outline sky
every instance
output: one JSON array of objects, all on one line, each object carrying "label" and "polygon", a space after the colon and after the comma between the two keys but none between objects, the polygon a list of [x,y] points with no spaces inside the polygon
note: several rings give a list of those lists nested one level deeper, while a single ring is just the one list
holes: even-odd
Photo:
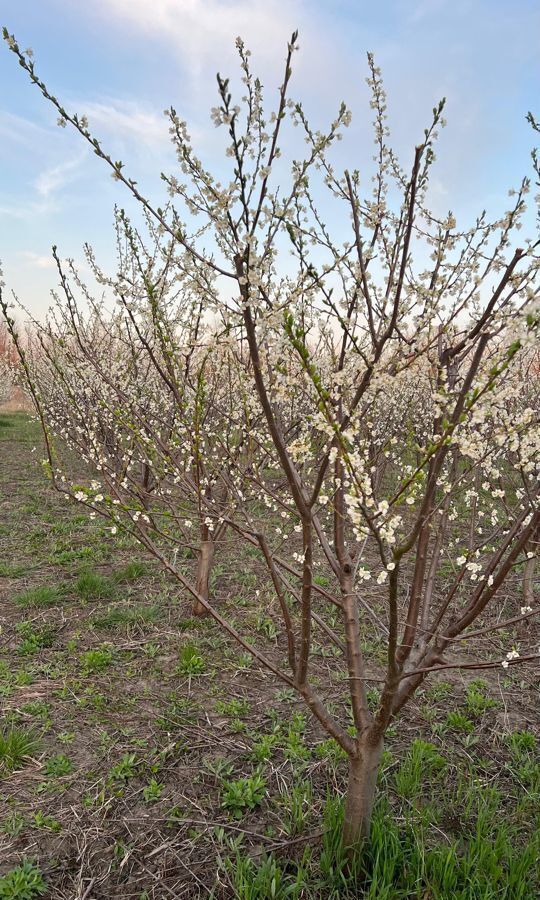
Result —
[{"label": "sky", "polygon": [[[163,110],[172,105],[188,123],[198,154],[209,168],[222,165],[222,144],[210,119],[210,107],[216,104],[215,74],[238,76],[235,39],[239,34],[252,51],[253,69],[261,75],[269,102],[276,100],[288,38],[295,28],[300,32],[300,51],[294,57],[292,96],[301,100],[314,127],[322,128],[331,121],[342,99],[352,109],[353,121],[339,154],[344,167],[363,169],[371,158],[371,114],[366,84],[366,51],[373,52],[385,78],[392,143],[407,166],[436,102],[445,95],[447,126],[441,136],[433,182],[433,202],[440,213],[451,209],[464,226],[484,209],[496,216],[508,207],[507,193],[531,170],[530,153],[536,139],[525,119],[529,109],[540,118],[540,2],[533,0],[383,0],[370,4],[351,0],[39,0],[0,0],[0,22],[15,36],[21,48],[32,47],[37,73],[69,111],[87,115],[93,133],[155,202],[165,201],[159,172],[176,173]],[[44,315],[58,281],[50,251],[54,243],[62,256],[81,261],[83,243],[90,242],[102,267],[114,271],[115,249],[112,224],[114,204],[131,208],[127,193],[75,132],[57,127],[57,116],[3,43],[0,49],[0,258],[7,287],[39,318]]]}]

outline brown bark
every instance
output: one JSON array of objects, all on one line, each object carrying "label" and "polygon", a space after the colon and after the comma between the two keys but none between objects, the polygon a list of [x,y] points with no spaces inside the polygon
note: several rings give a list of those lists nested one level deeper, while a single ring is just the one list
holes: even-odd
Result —
[{"label": "brown bark", "polygon": [[357,755],[349,757],[349,780],[346,797],[342,838],[344,848],[349,851],[353,851],[359,848],[365,840],[369,838],[372,812],[376,794],[377,776],[383,748],[382,738],[377,744],[361,743]]},{"label": "brown bark", "polygon": [[[537,560],[536,554],[526,559],[523,574],[522,590],[523,602],[523,606],[533,608],[535,604],[534,588],[535,584],[535,575]],[[518,626],[518,634],[522,640],[526,640],[528,636],[529,623],[525,621],[521,620]],[[535,553],[537,544],[532,539],[524,550]]]},{"label": "brown bark", "polygon": [[536,546],[534,541],[531,541],[526,548],[527,551],[535,554],[526,560],[523,575],[522,591],[523,593],[523,604],[526,606],[533,606],[534,602],[534,579],[537,560],[536,553]]},{"label": "brown bark", "polygon": [[[209,601],[209,584],[213,561],[214,553],[214,545],[212,540],[205,540],[201,542],[197,570],[196,591],[204,600]],[[199,599],[195,599],[193,607],[193,615],[197,616],[208,615],[208,610]]]}]

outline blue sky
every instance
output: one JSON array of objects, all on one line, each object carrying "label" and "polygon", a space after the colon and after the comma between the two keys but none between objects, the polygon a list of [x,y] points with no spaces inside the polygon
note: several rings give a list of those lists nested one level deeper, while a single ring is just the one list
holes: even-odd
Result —
[{"label": "blue sky", "polygon": [[[448,127],[442,133],[434,184],[434,203],[442,210],[452,209],[464,224],[485,207],[495,215],[507,208],[506,191],[530,170],[529,153],[535,139],[524,118],[529,109],[540,117],[540,3],[536,0],[389,0],[370,4],[344,0],[47,0],[3,0],[2,21],[24,47],[32,46],[38,73],[69,110],[87,114],[93,131],[155,199],[162,198],[158,172],[175,170],[162,110],[172,103],[189,124],[200,155],[211,168],[221,143],[208,115],[215,102],[215,73],[236,74],[234,39],[239,33],[253,51],[253,66],[261,75],[270,100],[276,96],[287,38],[295,27],[300,30],[300,53],[295,55],[294,96],[302,101],[315,127],[324,127],[343,98],[353,111],[353,125],[340,151],[345,165],[361,168],[370,159],[370,112],[367,101],[365,53],[371,49],[382,69],[389,98],[389,121],[395,145],[406,164],[436,101],[446,95]],[[36,315],[44,313],[57,280],[49,255],[54,242],[63,256],[81,259],[82,243],[91,242],[102,265],[114,267],[113,204],[130,206],[126,193],[75,134],[56,126],[56,114],[31,84],[5,46],[0,47],[0,253],[6,282]]]}]

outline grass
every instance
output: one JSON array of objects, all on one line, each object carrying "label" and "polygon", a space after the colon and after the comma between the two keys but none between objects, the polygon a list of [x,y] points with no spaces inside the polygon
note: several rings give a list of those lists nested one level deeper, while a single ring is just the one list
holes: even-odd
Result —
[{"label": "grass", "polygon": [[423,822],[412,814],[398,823],[385,800],[379,801],[374,812],[371,838],[364,854],[351,862],[341,849],[340,834],[343,811],[340,802],[329,800],[324,811],[324,838],[320,855],[305,851],[299,860],[285,861],[270,853],[258,861],[238,849],[234,855],[225,855],[221,863],[224,875],[230,883],[236,897],[251,900],[258,898],[330,898],[363,898],[367,900],[493,900],[531,900],[535,894],[535,866],[540,848],[540,837],[533,834],[523,846],[516,846],[515,830],[504,816],[494,817],[500,811],[498,803],[480,790],[476,792],[468,785],[473,811],[466,839],[451,841],[433,841],[433,824]]},{"label": "grass", "polygon": [[146,574],[148,570],[147,564],[143,561],[138,560],[134,560],[112,575],[115,581],[120,584],[137,580]]},{"label": "grass", "polygon": [[161,619],[162,615],[160,608],[156,605],[149,605],[122,603],[108,608],[106,612],[101,615],[93,617],[92,624],[95,628],[104,629],[110,629],[114,630],[139,626],[143,626],[156,623]]},{"label": "grass", "polygon": [[[448,674],[427,684],[387,734],[371,841],[364,858],[348,865],[338,845],[347,766],[343,750],[318,727],[289,687],[281,686],[211,620],[191,617],[191,600],[125,535],[116,538],[78,507],[70,506],[48,486],[31,451],[40,439],[34,423],[16,414],[4,430],[0,416],[0,449],[7,462],[6,476],[19,485],[19,497],[9,496],[0,535],[10,564],[0,572],[11,579],[3,609],[0,687],[5,723],[0,735],[2,791],[0,883],[5,897],[42,897],[46,880],[48,897],[76,897],[94,880],[104,897],[190,896],[229,900],[360,898],[399,900],[529,900],[540,895],[540,885],[535,864],[540,789],[538,691],[525,668],[517,675],[501,672],[470,680]],[[270,596],[255,600],[260,558],[250,550],[242,555],[223,547],[214,584],[220,611],[281,666],[286,652],[277,607]],[[335,654],[319,629],[314,629],[315,654],[310,674],[315,690],[328,691],[335,717],[351,725]],[[372,661],[382,659],[382,645],[366,634],[366,651]],[[193,573],[197,559],[188,553],[178,555],[186,575]],[[73,845],[88,849],[73,867]],[[73,481],[81,477],[79,460],[73,460]],[[318,584],[333,584],[322,566]],[[37,756],[29,778],[22,768]],[[379,690],[371,689],[366,700],[373,705]],[[331,627],[340,632],[338,614]]]},{"label": "grass", "polygon": [[65,594],[65,590],[59,586],[47,586],[45,585],[24,591],[14,597],[14,602],[22,608],[34,608],[41,609],[51,607],[60,604]]},{"label": "grass", "polygon": [[32,732],[26,729],[14,726],[0,731],[0,777],[4,777],[10,774],[14,771],[22,767],[29,758],[38,751],[40,744],[39,738]]},{"label": "grass", "polygon": [[97,572],[86,570],[81,573],[77,579],[75,589],[78,595],[84,600],[99,599],[106,599],[112,597],[115,591],[115,585],[112,579]]},{"label": "grass", "polygon": [[447,768],[447,763],[434,744],[419,739],[415,739],[403,762],[395,776],[395,788],[400,797],[411,800],[419,794],[426,776],[443,775]]}]

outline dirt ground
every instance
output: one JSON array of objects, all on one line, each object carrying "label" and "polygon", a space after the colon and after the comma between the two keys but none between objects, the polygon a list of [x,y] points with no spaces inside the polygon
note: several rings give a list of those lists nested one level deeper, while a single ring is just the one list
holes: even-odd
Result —
[{"label": "dirt ground", "polygon": [[[38,863],[47,885],[47,899],[240,897],[232,864],[239,854],[256,862],[272,851],[278,860],[298,860],[308,847],[316,857],[322,845],[325,803],[345,789],[346,765],[337,746],[316,726],[294,694],[257,666],[212,620],[192,618],[189,599],[130,538],[112,537],[108,529],[53,491],[42,472],[39,430],[25,413],[0,415],[0,700],[2,727],[30,734],[36,745],[20,765],[0,771],[0,876],[27,858]],[[429,824],[430,838],[449,845],[464,838],[470,825],[462,776],[500,793],[499,810],[523,836],[535,828],[540,794],[540,769],[533,739],[540,735],[539,665],[526,667],[478,673],[443,673],[427,683],[390,731],[380,783],[398,823],[410,813]],[[284,640],[271,599],[263,608],[253,595],[255,556],[238,557],[233,545],[219,557],[213,578],[214,601],[265,649],[282,658]],[[337,653],[318,632],[313,677],[321,680],[336,713],[348,715]],[[444,777],[428,767],[415,775],[410,743],[421,740],[433,745],[445,762]],[[325,887],[298,896],[330,896]],[[366,648],[376,660],[382,650],[374,644]],[[511,739],[515,732],[531,734],[531,740]]]}]

